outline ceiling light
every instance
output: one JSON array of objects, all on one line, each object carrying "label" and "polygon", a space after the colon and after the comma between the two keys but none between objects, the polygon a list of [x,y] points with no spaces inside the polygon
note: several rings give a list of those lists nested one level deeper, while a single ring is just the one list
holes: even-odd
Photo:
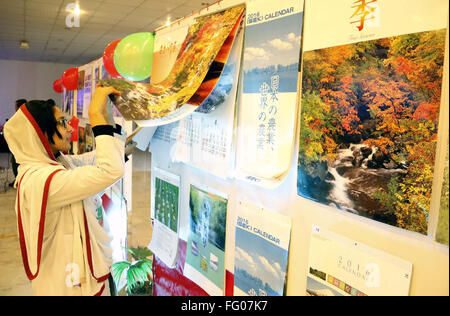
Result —
[{"label": "ceiling light", "polygon": [[72,2],[68,3],[65,9],[66,12],[70,12],[71,13],[78,17],[83,14],[85,13],[85,11],[81,9],[79,4],[78,1],[76,2]]},{"label": "ceiling light", "polygon": [[23,49],[29,49],[29,44],[26,40],[22,40],[20,43],[20,48]]},{"label": "ceiling light", "polygon": [[78,16],[81,14],[81,11],[78,3],[76,3],[75,6],[73,13]]},{"label": "ceiling light", "polygon": [[165,25],[166,26],[170,26],[171,20],[170,22],[170,17],[168,17],[166,22]]}]

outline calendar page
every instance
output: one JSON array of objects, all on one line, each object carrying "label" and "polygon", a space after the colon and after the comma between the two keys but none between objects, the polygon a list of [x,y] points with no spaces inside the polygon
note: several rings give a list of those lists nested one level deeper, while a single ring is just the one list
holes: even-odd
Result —
[{"label": "calendar page", "polygon": [[294,142],[294,132],[296,120],[298,75],[303,16],[303,1],[296,2],[284,0],[274,1],[248,1],[245,33],[242,84],[240,93],[239,104],[236,158],[237,176],[245,180],[256,179],[256,184],[262,184],[261,179],[270,180],[275,180],[286,174],[291,164]]},{"label": "calendar page", "polygon": [[311,237],[307,278],[307,294],[311,296],[408,296],[412,274],[412,264],[399,258],[366,245],[331,232],[314,225]]},{"label": "calendar page", "polygon": [[232,166],[233,150],[232,146],[235,112],[235,104],[238,78],[242,47],[243,35],[242,31],[237,34],[227,62],[220,78],[216,86],[209,96],[201,105],[198,112],[195,112],[181,121],[179,126],[178,137],[175,154],[175,160],[184,162],[222,178],[226,178],[228,176]]}]

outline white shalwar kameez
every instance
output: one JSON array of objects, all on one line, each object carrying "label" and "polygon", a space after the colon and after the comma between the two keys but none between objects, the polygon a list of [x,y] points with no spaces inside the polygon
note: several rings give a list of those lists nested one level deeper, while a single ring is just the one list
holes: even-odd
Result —
[{"label": "white shalwar kameez", "polygon": [[96,147],[95,155],[90,153],[78,157],[61,155],[56,160],[50,148],[48,141],[25,106],[22,106],[6,124],[4,131],[10,149],[19,164],[18,174],[15,185],[17,189],[16,208],[20,245],[25,272],[31,281],[34,295],[109,295],[108,279],[112,261],[111,238],[99,224],[96,217],[96,208],[101,200],[98,194],[122,177],[124,168],[124,143],[122,138],[108,135],[100,135],[95,137]]}]

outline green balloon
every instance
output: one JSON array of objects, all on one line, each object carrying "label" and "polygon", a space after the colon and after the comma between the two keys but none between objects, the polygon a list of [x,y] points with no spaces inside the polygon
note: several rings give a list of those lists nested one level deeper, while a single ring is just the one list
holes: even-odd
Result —
[{"label": "green balloon", "polygon": [[142,32],[128,35],[119,42],[114,52],[114,64],[119,74],[125,78],[134,81],[140,81],[150,77],[151,73],[154,45],[154,33]]}]

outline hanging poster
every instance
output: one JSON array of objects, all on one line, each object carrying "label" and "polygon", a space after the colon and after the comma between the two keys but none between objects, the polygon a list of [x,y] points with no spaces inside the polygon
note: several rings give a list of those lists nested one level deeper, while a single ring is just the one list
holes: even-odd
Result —
[{"label": "hanging poster", "polygon": [[296,120],[298,71],[303,20],[303,1],[290,1],[248,0],[245,32],[242,89],[240,93],[239,105],[236,159],[236,167],[239,178],[261,182],[261,179],[275,180],[286,175],[291,164],[294,142],[294,132]]},{"label": "hanging poster", "polygon": [[153,168],[152,173],[151,198],[152,196],[151,211],[151,216],[154,220],[152,238],[148,248],[168,266],[173,267],[176,261],[178,250],[179,211],[179,197],[180,177],[176,175],[158,168]]},{"label": "hanging poster", "polygon": [[72,111],[73,107],[73,103],[74,99],[73,92],[72,90],[68,90],[64,88],[63,93],[63,105],[61,111],[69,116],[71,116],[73,112]]},{"label": "hanging poster", "polygon": [[178,138],[175,154],[175,160],[181,161],[206,171],[221,178],[226,178],[232,169],[233,152],[232,148],[235,112],[235,106],[238,77],[241,57],[243,34],[242,30],[236,37],[228,59],[219,80],[214,89],[209,96],[194,113],[179,121]]},{"label": "hanging poster", "polygon": [[[113,101],[126,120],[132,120],[139,121],[138,126],[146,126],[166,124],[185,116],[197,107],[190,105],[184,106],[201,86],[210,68],[226,40],[230,36],[235,37],[232,33],[236,25],[240,23],[245,6],[242,5],[217,13],[197,18],[195,23],[190,26],[187,35],[172,69],[167,78],[157,84],[146,84],[134,83],[123,80],[113,79],[101,81],[105,85],[111,85],[123,93]],[[171,114],[173,115],[166,120],[160,118]],[[183,114],[178,115],[174,110],[178,110]],[[141,120],[150,120],[145,122]]]},{"label": "hanging poster", "polygon": [[104,59],[100,58],[91,63],[93,68],[92,77],[92,95],[94,94],[95,90],[96,87],[99,82],[100,79],[103,79],[102,76],[103,60]]},{"label": "hanging poster", "polygon": [[436,235],[436,241],[444,244],[449,245],[449,142],[447,139],[447,144],[444,173],[443,177],[443,181],[441,190],[440,207],[439,213],[438,224]]},{"label": "hanging poster", "polygon": [[358,242],[333,233],[314,225],[312,232],[310,246],[306,289],[307,295],[314,296],[408,296],[412,274],[412,264],[406,261]]},{"label": "hanging poster", "polygon": [[151,84],[158,84],[168,77],[177,59],[177,57],[182,47],[182,45],[188,33],[188,25],[182,24],[184,25],[173,24],[173,25],[155,33],[155,40],[151,75],[150,80]]},{"label": "hanging poster", "polygon": [[93,74],[93,89],[91,90],[95,91],[95,88],[99,81],[101,77],[101,73],[103,64],[103,60],[104,59],[100,58],[93,62],[93,69],[94,67]]},{"label": "hanging poster", "polygon": [[203,189],[191,184],[190,189],[190,198],[189,203],[190,215],[189,234],[187,242],[186,259],[184,270],[184,275],[196,283],[210,295],[219,296],[223,295],[224,291],[225,269],[225,242],[226,226],[227,206],[228,202],[227,197],[223,194],[209,189]]},{"label": "hanging poster", "polygon": [[234,292],[234,296],[281,296],[285,295],[286,278],[291,228],[291,222],[290,218],[275,212],[254,206],[244,202],[239,202],[237,212],[235,242]]},{"label": "hanging poster", "polygon": [[76,116],[78,117],[82,117],[83,113],[84,92],[84,84],[86,69],[85,71],[86,66],[82,66],[78,68],[78,74],[77,93]]},{"label": "hanging poster", "polygon": [[152,172],[152,177],[151,196],[152,200],[151,205],[151,218],[156,219],[176,233],[178,232],[179,220],[178,210],[179,208],[179,195],[180,177],[178,176],[158,168],[154,168]]},{"label": "hanging poster", "polygon": [[[440,102],[448,5],[447,1],[381,1],[362,1],[347,0],[338,2],[331,0],[306,1],[305,7],[309,13],[305,20],[302,91],[300,122],[297,189],[300,196],[384,223],[423,234],[427,234]],[[325,8],[334,14],[325,18],[322,13]]]},{"label": "hanging poster", "polygon": [[88,111],[90,104],[90,102],[92,97],[93,73],[93,63],[91,63],[86,66],[85,71],[84,85],[83,94],[83,108],[82,117],[87,118],[88,118]]}]

